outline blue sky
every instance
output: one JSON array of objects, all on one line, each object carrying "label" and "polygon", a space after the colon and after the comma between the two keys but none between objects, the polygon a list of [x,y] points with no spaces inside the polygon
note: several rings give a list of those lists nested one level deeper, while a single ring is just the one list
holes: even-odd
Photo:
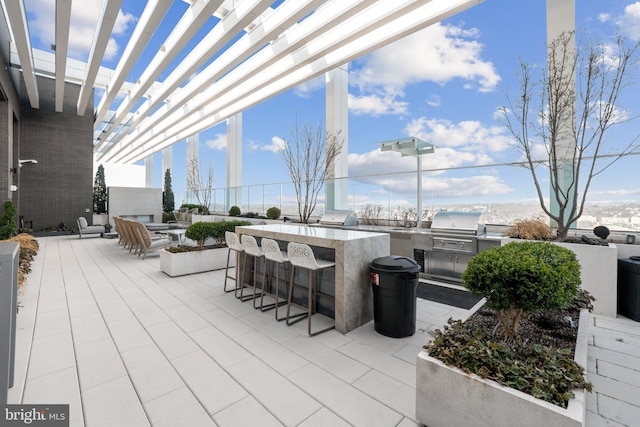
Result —
[{"label": "blue sky", "polygon": [[[500,166],[466,169],[475,165],[494,165],[522,160],[495,111],[505,102],[505,90],[514,93],[518,86],[516,76],[519,58],[544,65],[546,49],[545,2],[538,0],[487,0],[466,11],[349,64],[349,172],[351,176],[390,174],[386,176],[351,179],[349,186],[350,204],[372,202],[393,205],[415,203],[415,159],[400,157],[397,153],[380,152],[374,142],[407,136],[416,136],[437,146],[436,154],[423,157],[424,169],[463,168],[445,172],[441,171],[425,173],[423,179],[425,204],[464,203],[532,202],[536,196],[529,172],[523,168]],[[325,119],[325,89],[323,79],[316,79],[243,112],[243,185],[255,185],[289,181],[277,149],[279,140],[288,139],[296,121],[317,123]],[[603,43],[613,42],[617,27],[627,38],[640,39],[640,1],[622,0],[577,0],[576,5],[576,28]],[[622,160],[596,179],[590,191],[590,202],[638,201],[637,166],[640,157],[632,156]],[[200,134],[201,163],[212,162],[216,176],[215,187],[224,187],[226,172],[225,134],[227,126],[223,123]],[[111,61],[102,65],[114,67],[146,2],[125,0],[109,48]],[[26,0],[30,30],[46,47],[53,22],[47,11],[52,1]],[[185,142],[174,145],[172,173],[174,192],[184,192]],[[96,1],[74,2],[72,25],[81,28],[101,2]],[[640,92],[637,85],[628,90],[620,106],[634,116],[640,113]],[[92,37],[77,32],[70,41],[71,53],[80,59],[86,56]],[[615,133],[606,151],[613,152],[638,134],[636,122],[626,130]],[[153,38],[147,51],[153,53],[172,29],[169,21]],[[264,189],[255,187],[250,197],[279,197],[278,185]],[[162,186],[161,156],[156,154],[155,185]],[[187,4],[176,0],[168,14],[180,17]],[[199,32],[201,38],[215,23],[215,18]],[[137,68],[128,79],[132,81],[144,70]],[[96,91],[96,106],[102,95]]]}]

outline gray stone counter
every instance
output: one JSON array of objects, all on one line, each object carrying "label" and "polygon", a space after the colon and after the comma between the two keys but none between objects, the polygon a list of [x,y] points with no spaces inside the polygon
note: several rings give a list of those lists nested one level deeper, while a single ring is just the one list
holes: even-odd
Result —
[{"label": "gray stone counter", "polygon": [[278,241],[303,243],[307,245],[333,249],[335,253],[335,320],[336,330],[345,333],[366,323],[373,319],[373,299],[370,281],[369,265],[374,258],[390,255],[390,234],[384,233],[317,227],[309,227],[305,225],[269,224],[237,227],[235,233],[251,235],[255,237],[274,239]]}]

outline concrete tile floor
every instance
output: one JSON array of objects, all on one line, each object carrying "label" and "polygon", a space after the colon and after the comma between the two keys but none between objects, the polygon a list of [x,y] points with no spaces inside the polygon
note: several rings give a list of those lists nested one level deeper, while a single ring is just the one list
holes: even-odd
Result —
[{"label": "concrete tile floor", "polygon": [[[9,390],[9,403],[70,403],[71,426],[254,426],[349,426],[413,426],[415,422],[415,358],[422,345],[430,339],[430,332],[442,326],[449,317],[464,318],[471,312],[418,299],[416,335],[398,340],[375,333],[373,321],[345,335],[332,331],[309,339],[304,321],[290,327],[273,319],[273,310],[263,313],[223,292],[223,271],[171,278],[160,272],[158,254],[140,260],[118,246],[117,240],[63,236],[40,238],[40,251],[19,302],[15,386]],[[588,376],[596,391],[588,396],[587,426],[634,426],[640,418],[640,326],[631,320],[591,316]]]}]

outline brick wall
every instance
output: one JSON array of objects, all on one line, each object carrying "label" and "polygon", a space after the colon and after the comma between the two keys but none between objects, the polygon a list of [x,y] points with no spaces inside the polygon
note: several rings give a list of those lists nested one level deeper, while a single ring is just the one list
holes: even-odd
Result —
[{"label": "brick wall", "polygon": [[40,98],[40,109],[31,109],[23,81],[20,90],[21,107],[19,155],[21,159],[36,159],[38,164],[24,164],[19,173],[18,194],[20,205],[19,213],[27,223],[32,221],[34,231],[40,231],[50,227],[58,228],[61,223],[70,228],[76,228],[76,218],[84,215],[91,224],[92,217],[93,157],[92,143],[93,131],[93,94],[90,98],[87,110],[84,116],[77,116],[76,105],[81,86],[66,83],[63,113],[55,113],[55,80],[39,76],[37,81]]}]

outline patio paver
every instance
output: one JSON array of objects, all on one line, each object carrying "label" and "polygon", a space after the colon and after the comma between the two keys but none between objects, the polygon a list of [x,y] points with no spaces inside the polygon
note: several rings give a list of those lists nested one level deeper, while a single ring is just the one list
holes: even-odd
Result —
[{"label": "patio paver", "polygon": [[[273,310],[263,313],[223,292],[224,270],[170,279],[159,270],[159,256],[151,254],[145,261],[118,247],[116,239],[77,239],[76,235],[39,238],[40,250],[21,296],[18,319],[15,387],[9,390],[9,403],[70,403],[72,426],[218,425],[223,426],[281,425],[302,426],[348,425],[412,427],[415,423],[415,357],[434,329],[443,327],[449,317],[464,318],[469,311],[418,299],[416,335],[396,340],[376,333],[372,322],[346,334],[331,331],[313,338],[307,337],[305,321],[290,327],[273,319]],[[591,316],[588,376],[596,391],[587,396],[587,426],[630,426],[640,418],[640,324],[627,319]]]}]

